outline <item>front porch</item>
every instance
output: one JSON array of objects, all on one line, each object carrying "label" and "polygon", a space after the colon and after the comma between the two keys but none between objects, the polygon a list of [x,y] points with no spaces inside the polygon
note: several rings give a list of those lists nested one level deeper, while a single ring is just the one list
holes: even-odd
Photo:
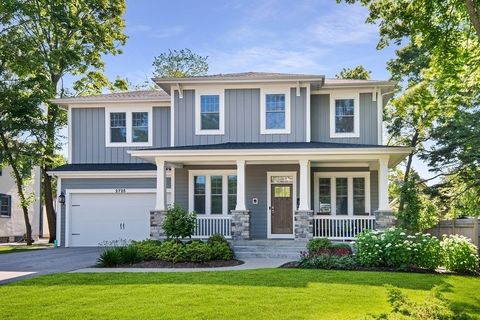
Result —
[{"label": "front porch", "polygon": [[392,222],[388,200],[388,168],[397,165],[405,152],[404,148],[365,148],[360,150],[342,149],[333,150],[305,149],[286,150],[280,149],[268,150],[217,150],[213,151],[185,150],[180,147],[158,150],[130,151],[134,154],[157,164],[157,182],[156,207],[151,219],[151,237],[163,238],[161,227],[167,207],[165,192],[165,173],[168,167],[171,172],[171,194],[173,201],[186,209],[197,213],[197,221],[194,238],[204,239],[216,234],[222,234],[228,239],[237,240],[285,239],[306,240],[317,237],[323,237],[339,241],[353,240],[363,230],[380,228]]}]

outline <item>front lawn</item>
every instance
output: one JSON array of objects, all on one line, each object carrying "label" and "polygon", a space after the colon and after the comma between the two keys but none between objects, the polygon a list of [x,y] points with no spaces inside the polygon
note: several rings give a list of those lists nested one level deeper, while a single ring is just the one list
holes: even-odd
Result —
[{"label": "front lawn", "polygon": [[46,244],[42,244],[27,246],[26,244],[22,244],[20,245],[1,245],[0,248],[0,254],[4,254],[18,252],[22,252],[26,251],[44,249],[52,247],[52,245]]},{"label": "front lawn", "polygon": [[384,284],[390,284],[400,288],[412,298],[422,299],[434,285],[442,286],[445,295],[457,310],[464,310],[480,319],[480,278],[448,275],[368,272],[311,270],[291,269],[264,269],[266,270],[192,273],[131,273],[65,274],[45,276],[14,283],[0,287],[0,319],[24,319],[28,318],[43,319],[357,319],[368,313],[389,311]]}]

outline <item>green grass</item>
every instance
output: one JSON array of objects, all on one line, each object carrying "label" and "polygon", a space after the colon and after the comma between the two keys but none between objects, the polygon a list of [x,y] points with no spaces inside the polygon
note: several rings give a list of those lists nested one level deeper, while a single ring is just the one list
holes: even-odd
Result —
[{"label": "green grass", "polygon": [[358,319],[369,313],[388,311],[385,283],[401,288],[412,298],[421,300],[434,285],[441,286],[445,295],[451,302],[455,310],[464,310],[480,319],[480,278],[448,275],[310,270],[290,269],[264,269],[266,270],[192,273],[142,273],[66,274],[50,275],[0,286],[0,319],[25,319],[33,317],[37,319]]},{"label": "green grass", "polygon": [[53,246],[51,245],[45,244],[26,246],[28,245],[4,245],[0,246],[0,254],[5,254],[19,252],[23,252],[32,250],[36,250],[45,249]]}]

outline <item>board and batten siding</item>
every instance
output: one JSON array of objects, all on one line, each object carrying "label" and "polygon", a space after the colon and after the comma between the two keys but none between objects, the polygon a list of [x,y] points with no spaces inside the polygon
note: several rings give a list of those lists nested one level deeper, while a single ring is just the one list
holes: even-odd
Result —
[{"label": "board and batten siding", "polygon": [[377,104],[378,103],[372,100],[372,93],[360,93],[360,102],[359,106],[360,114],[360,136],[357,138],[330,138],[330,94],[315,94],[311,96],[311,141],[325,142],[342,143],[374,144],[378,144],[378,129]]},{"label": "board and batten siding", "polygon": [[[119,179],[115,178],[99,179],[94,179],[90,178],[86,179],[81,179],[63,178],[61,185],[62,189],[61,191],[65,193],[66,190],[81,189],[115,189],[119,188],[136,189],[156,189],[156,178],[125,178]],[[65,233],[66,229],[65,220],[65,205],[63,205],[61,211],[61,224],[60,228],[61,232],[61,245],[65,247]],[[91,227],[95,229],[95,226]],[[101,230],[97,231],[101,233]]]},{"label": "board and batten siding", "polygon": [[260,134],[260,89],[224,89],[225,118],[225,132],[221,135],[195,135],[195,90],[184,90],[182,99],[179,98],[178,90],[175,90],[174,107],[175,124],[174,128],[175,146],[190,145],[215,144],[221,143],[234,142],[304,142],[306,138],[306,130],[305,126],[306,118],[306,88],[301,88],[301,95],[297,97],[295,88],[291,88],[290,96],[291,116],[291,129],[290,134]]},{"label": "board and batten siding", "polygon": [[[106,147],[105,112],[105,108],[100,107],[98,108],[72,108],[71,113],[72,118],[71,120],[72,130],[71,128],[72,156],[71,163],[140,163],[145,161],[138,158],[132,158],[126,151],[134,149],[137,147]],[[170,145],[170,108],[166,107],[153,107],[152,117],[153,123],[153,143],[152,147],[166,147]]]}]

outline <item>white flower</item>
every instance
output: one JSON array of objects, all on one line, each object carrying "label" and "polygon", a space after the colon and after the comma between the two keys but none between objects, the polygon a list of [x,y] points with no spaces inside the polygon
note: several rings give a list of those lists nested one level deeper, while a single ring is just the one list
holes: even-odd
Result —
[{"label": "white flower", "polygon": [[390,247],[392,244],[391,243],[387,243],[386,248]]},{"label": "white flower", "polygon": [[403,235],[407,235],[403,232],[401,232],[400,235],[405,236]]}]

